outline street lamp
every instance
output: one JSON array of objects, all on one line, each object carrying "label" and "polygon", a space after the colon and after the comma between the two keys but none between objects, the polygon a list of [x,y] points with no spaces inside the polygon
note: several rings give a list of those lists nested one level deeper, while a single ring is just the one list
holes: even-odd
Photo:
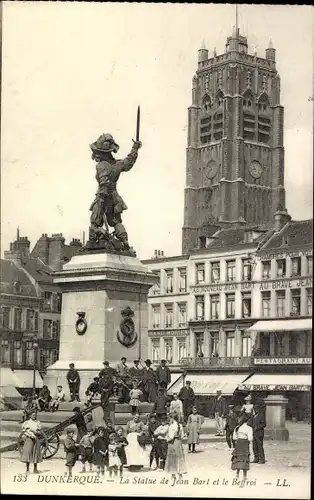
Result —
[{"label": "street lamp", "polygon": [[32,394],[34,400],[36,397],[36,367],[38,343],[36,334],[33,338],[33,348],[34,354],[33,373],[33,381]]}]

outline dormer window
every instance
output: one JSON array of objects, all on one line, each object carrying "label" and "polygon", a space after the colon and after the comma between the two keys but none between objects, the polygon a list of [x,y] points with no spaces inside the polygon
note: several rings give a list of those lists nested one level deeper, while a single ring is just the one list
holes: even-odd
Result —
[{"label": "dormer window", "polygon": [[13,283],[13,289],[15,293],[20,293],[21,289],[21,285],[19,281],[17,281]]}]

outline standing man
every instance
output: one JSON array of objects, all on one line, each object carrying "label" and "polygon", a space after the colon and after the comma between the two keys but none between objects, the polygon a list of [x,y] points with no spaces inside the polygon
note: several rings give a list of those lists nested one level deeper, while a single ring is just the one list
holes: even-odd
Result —
[{"label": "standing man", "polygon": [[216,423],[216,430],[217,428],[216,436],[223,436],[224,434],[224,418],[227,412],[226,400],[225,399],[222,395],[221,391],[217,389],[216,393],[217,395],[214,407],[214,412]]},{"label": "standing man", "polygon": [[195,394],[192,388],[191,387],[191,382],[187,380],[185,385],[180,391],[178,396],[181,401],[182,401],[184,418],[184,424],[186,424],[189,416],[190,415],[195,402]]},{"label": "standing man", "polygon": [[99,377],[108,376],[112,378],[116,375],[116,370],[115,370],[111,367],[110,366],[108,361],[104,361],[103,363],[104,367],[99,373]]},{"label": "standing man", "polygon": [[151,362],[148,358],[145,362],[145,366],[143,369],[141,383],[142,389],[143,391],[144,401],[151,403],[155,403],[157,394],[156,393],[156,376],[154,371],[151,367]]},{"label": "standing man", "polygon": [[166,361],[164,358],[162,361],[161,359],[161,364],[157,367],[156,374],[156,379],[158,386],[158,388],[163,390],[166,395],[168,385],[170,384],[171,380],[171,373],[169,367],[166,366]]},{"label": "standing man", "polygon": [[109,407],[109,397],[112,395],[113,391],[113,377],[109,374],[111,373],[106,373],[104,374],[99,379],[99,390],[101,398],[101,404],[103,411],[103,419],[107,422],[109,418],[110,414]]},{"label": "standing man", "polygon": [[117,367],[116,371],[118,376],[121,380],[121,403],[127,403],[129,399],[129,390],[127,384],[129,376],[129,370],[126,364],[127,359],[126,357],[122,357],[121,359],[121,363],[118,364]]},{"label": "standing man", "polygon": [[75,367],[74,363],[70,363],[69,366],[69,370],[67,374],[67,379],[69,387],[70,395],[70,402],[72,402],[76,399],[79,403],[81,401],[79,395],[80,381],[80,377],[78,372],[75,368]]},{"label": "standing man", "polygon": [[259,405],[254,405],[253,416],[253,448],[254,458],[253,463],[265,464],[265,456],[263,444],[264,436],[264,429],[266,426],[264,415]]},{"label": "standing man", "polygon": [[143,370],[139,365],[140,361],[138,360],[134,360],[134,366],[132,366],[129,370],[129,374],[131,378],[136,380],[136,381],[140,382],[142,375]]}]

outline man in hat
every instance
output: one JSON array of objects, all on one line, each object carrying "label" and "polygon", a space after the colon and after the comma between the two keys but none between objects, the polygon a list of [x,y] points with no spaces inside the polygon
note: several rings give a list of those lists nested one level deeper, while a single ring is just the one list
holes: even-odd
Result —
[{"label": "man in hat", "polygon": [[141,380],[142,374],[143,369],[140,366],[140,361],[138,360],[134,360],[134,366],[132,366],[129,370],[129,374],[132,379],[134,379],[139,382]]},{"label": "man in hat", "polygon": [[166,393],[168,385],[170,384],[171,380],[171,373],[169,367],[166,366],[166,360],[162,358],[160,365],[157,367],[156,372],[156,377],[157,383],[160,389],[161,389]]},{"label": "man in hat", "polygon": [[253,447],[254,459],[252,463],[265,464],[265,456],[263,444],[264,436],[264,429],[266,426],[265,418],[264,415],[263,410],[260,405],[256,404],[258,405],[254,405],[253,412],[252,424],[253,432]]},{"label": "man in hat", "polygon": [[226,416],[226,422],[225,426],[226,436],[226,441],[229,448],[230,449],[234,448],[235,447],[235,443],[233,439],[233,435],[235,428],[237,425],[237,416],[235,412],[234,413],[234,409],[233,405],[228,405],[228,412]]},{"label": "man in hat", "polygon": [[104,377],[104,376],[112,378],[116,375],[116,371],[114,368],[110,367],[110,363],[108,361],[104,361],[103,363],[104,367],[99,373],[99,378]]},{"label": "man in hat", "polygon": [[71,402],[75,400],[79,402],[80,402],[79,390],[80,388],[80,377],[78,372],[75,368],[74,362],[69,364],[69,369],[67,373],[67,380],[68,382],[71,399],[70,400]]},{"label": "man in hat", "polygon": [[186,424],[189,416],[190,415],[195,402],[195,394],[192,388],[191,387],[191,382],[188,380],[186,380],[185,386],[181,388],[178,397],[182,402],[184,419],[184,423]]},{"label": "man in hat", "polygon": [[224,434],[224,417],[226,413],[227,408],[225,399],[222,395],[221,390],[217,390],[216,393],[217,395],[214,406],[214,414],[216,422],[216,428],[217,430],[216,435],[219,436],[223,436]]},{"label": "man in hat", "polygon": [[156,399],[156,376],[154,371],[151,367],[152,363],[148,358],[145,362],[145,367],[143,368],[141,381],[141,385],[143,393],[143,397],[144,401],[151,403],[155,403]]},{"label": "man in hat", "polygon": [[130,154],[124,160],[116,160],[111,153],[118,153],[119,146],[114,140],[111,134],[102,134],[97,141],[90,145],[92,152],[92,159],[97,162],[96,169],[96,178],[99,187],[95,199],[90,208],[91,212],[90,240],[98,241],[101,238],[109,238],[109,226],[114,228],[114,235],[122,244],[124,249],[129,250],[128,236],[121,217],[122,212],[127,209],[127,205],[117,191],[117,182],[120,176],[121,172],[126,172],[130,170],[136,162],[139,150],[142,145],[140,141],[134,141]]},{"label": "man in hat", "polygon": [[126,364],[127,358],[122,356],[120,364],[119,362],[116,369],[116,370],[118,378],[119,378],[120,386],[120,395],[121,393],[120,402],[123,403],[127,403],[129,399],[129,389],[127,383],[128,385],[129,374],[129,370]]}]

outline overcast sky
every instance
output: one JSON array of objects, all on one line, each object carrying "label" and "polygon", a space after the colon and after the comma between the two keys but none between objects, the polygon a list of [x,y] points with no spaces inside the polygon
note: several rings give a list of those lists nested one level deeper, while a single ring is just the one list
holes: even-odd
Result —
[{"label": "overcast sky", "polygon": [[[191,80],[197,68],[197,51],[204,40],[211,56],[215,46],[218,54],[224,52],[226,37],[230,35],[235,21],[234,5],[142,4],[106,4],[70,2],[3,2],[2,132],[2,250],[6,249],[14,238],[19,224],[21,234],[29,237],[33,246],[42,233],[63,233],[67,239],[82,236],[83,230],[89,231],[89,208],[97,188],[95,177],[95,164],[91,159],[89,145],[103,132],[111,132],[120,146],[119,158],[127,154],[134,138],[137,104],[142,106],[141,138],[143,144],[138,161],[132,171],[121,176],[118,190],[128,205],[124,218],[130,241],[141,258],[150,258],[155,249],[163,249],[166,255],[178,255],[181,251],[181,229],[183,222],[183,193],[185,181],[185,155],[187,128],[187,109],[191,102]],[[264,57],[270,36],[277,51],[277,68],[281,76],[281,102],[285,108],[285,184],[287,192],[287,207],[294,219],[312,218],[312,147],[313,103],[308,99],[312,96],[313,54],[313,8],[304,6],[239,5],[239,26],[242,34],[248,35],[249,53],[256,47],[258,56]]]}]

